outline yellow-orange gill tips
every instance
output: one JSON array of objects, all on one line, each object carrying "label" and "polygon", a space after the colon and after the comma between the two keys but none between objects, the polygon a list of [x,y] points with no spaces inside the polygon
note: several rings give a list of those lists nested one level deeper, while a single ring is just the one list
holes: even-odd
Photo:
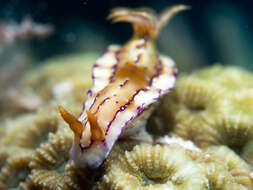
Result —
[{"label": "yellow-orange gill tips", "polygon": [[62,106],[59,106],[58,108],[60,113],[62,117],[69,125],[71,129],[74,133],[75,135],[80,137],[82,133],[83,129],[84,128],[82,123],[71,114],[65,110]]},{"label": "yellow-orange gill tips", "polygon": [[151,9],[147,8],[144,8],[132,9],[121,7],[123,8],[116,8],[112,10],[110,14],[107,18],[108,19],[112,20],[113,23],[120,22],[129,22],[133,24],[134,28],[134,34],[138,36],[139,35],[147,34],[151,35],[151,37],[155,38],[157,37],[159,33],[166,24],[169,21],[179,12],[191,9],[191,7],[187,5],[174,5],[176,6],[171,6],[164,10],[158,15]]},{"label": "yellow-orange gill tips", "polygon": [[190,10],[191,8],[191,6],[185,5],[177,5],[169,7],[161,12],[157,17],[158,23],[157,22],[157,27],[159,31],[165,26],[167,22],[173,18],[174,16],[182,11]]},{"label": "yellow-orange gill tips", "polygon": [[104,140],[105,136],[105,132],[103,128],[104,127],[102,127],[98,124],[97,120],[93,114],[89,111],[87,110],[86,112],[88,120],[90,124],[90,127],[92,136],[92,140],[96,141],[100,141]]}]

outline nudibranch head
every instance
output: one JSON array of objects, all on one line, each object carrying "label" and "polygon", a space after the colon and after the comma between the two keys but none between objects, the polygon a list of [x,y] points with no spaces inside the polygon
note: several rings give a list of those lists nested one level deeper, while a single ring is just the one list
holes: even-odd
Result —
[{"label": "nudibranch head", "polygon": [[70,151],[70,155],[79,167],[87,167],[96,168],[100,166],[111,150],[116,140],[122,136],[126,136],[136,134],[139,130],[145,126],[146,119],[150,114],[156,102],[173,88],[176,78],[177,70],[174,63],[170,58],[159,55],[155,46],[155,40],[159,32],[165,25],[176,13],[189,8],[188,6],[181,5],[177,5],[164,10],[158,17],[150,8],[138,9],[118,8],[113,10],[109,16],[114,22],[128,22],[132,23],[134,32],[133,38],[122,47],[113,45],[108,47],[102,57],[97,60],[93,67],[93,75],[92,73],[93,84],[92,88],[87,92],[87,98],[82,112],[77,119],[60,106],[59,110],[63,118],[69,125],[75,135],[73,145]]}]

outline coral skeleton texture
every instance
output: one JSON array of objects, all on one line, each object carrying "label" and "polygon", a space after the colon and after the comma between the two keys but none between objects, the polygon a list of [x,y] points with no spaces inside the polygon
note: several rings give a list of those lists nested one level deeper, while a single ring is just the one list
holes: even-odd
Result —
[{"label": "coral skeleton texture", "polygon": [[[81,170],[77,169],[69,159],[68,154],[73,138],[72,134],[61,119],[56,106],[57,97],[52,95],[53,89],[65,80],[69,76],[71,84],[75,84],[68,93],[60,98],[65,98],[62,104],[68,105],[73,113],[78,113],[82,108],[82,99],[86,89],[91,85],[90,81],[80,77],[80,66],[82,71],[90,72],[90,65],[85,63],[92,63],[94,55],[86,54],[88,55],[77,55],[51,60],[40,68],[27,73],[22,82],[21,86],[28,88],[37,87],[33,89],[45,102],[39,110],[33,113],[21,113],[14,118],[7,118],[1,122],[0,151],[0,189],[20,189],[25,190],[40,189],[45,188],[35,183],[39,176],[38,173],[45,175],[51,172],[51,178],[55,175],[62,174],[63,178],[59,177],[63,183],[65,179],[76,189],[78,189],[76,184],[79,179],[84,179],[81,174]],[[53,170],[58,167],[60,162],[59,157],[61,154],[63,155],[66,163],[67,176],[64,172],[66,170],[60,170],[58,173]],[[45,186],[55,190],[57,186],[52,185],[55,180],[51,179],[51,184]],[[38,163],[45,164],[40,171]],[[68,63],[73,60],[74,66],[70,67]],[[41,157],[42,161],[39,162],[39,152]],[[66,189],[66,185],[59,186]],[[71,78],[70,74],[76,73]],[[74,92],[74,98],[70,97]],[[44,81],[44,85],[39,84]],[[49,152],[54,150],[59,152]],[[51,161],[51,166],[49,166],[49,161]],[[60,154],[61,150],[65,153]],[[63,61],[67,62],[62,65]],[[46,92],[48,94],[42,94]]]},{"label": "coral skeleton texture", "polygon": [[26,183],[29,183],[28,175],[31,171],[28,165],[31,159],[31,151],[20,150],[14,153],[16,153],[17,154],[7,159],[7,160],[5,164],[1,169],[0,176],[0,189],[16,188],[20,188],[21,189],[27,187]]},{"label": "coral skeleton texture", "polygon": [[203,189],[208,189],[207,179],[204,173],[204,170],[201,164],[195,163],[184,152],[185,149],[159,145],[141,144],[134,147],[132,151],[126,151],[117,158],[107,160],[106,167],[106,173],[98,184],[98,189],[196,189],[194,190]]},{"label": "coral skeleton texture", "polygon": [[[154,141],[150,142],[125,138],[116,143],[108,158],[100,169],[96,170],[78,168],[69,157],[69,152],[73,139],[73,134],[61,118],[57,111],[56,98],[52,98],[35,113],[25,113],[13,118],[7,118],[0,127],[5,135],[0,137],[0,189],[42,190],[75,189],[123,189],[128,187],[132,189],[197,189],[220,190],[252,190],[252,138],[249,134],[252,126],[247,107],[239,104],[232,105],[234,100],[240,95],[226,95],[228,90],[232,92],[233,88],[224,89],[221,85],[217,87],[214,81],[219,79],[208,79],[215,89],[220,89],[220,94],[216,92],[214,97],[212,89],[205,89],[204,81],[197,79],[191,84],[193,74],[181,76],[174,92],[163,100],[159,106],[160,110],[159,114],[156,113],[156,118],[167,121],[167,126],[162,126],[163,135],[169,134],[169,136],[160,136],[154,135]],[[221,107],[215,108],[218,101],[228,113],[236,115],[236,109],[240,109],[244,123],[236,126],[231,125],[231,131],[224,131],[216,129],[217,125],[216,109],[218,113],[222,111]],[[82,108],[82,101],[79,94],[72,93],[73,98],[68,95],[64,97],[64,105],[68,105],[74,114],[78,114]],[[198,99],[209,109],[203,114],[188,108],[188,100],[193,107],[199,103],[194,98],[194,89],[192,85],[198,85],[198,80],[203,97]],[[183,122],[182,115],[186,116],[185,127],[176,130],[169,119],[176,117],[177,121]],[[245,105],[244,97],[249,98],[251,91],[246,86],[243,90],[237,90],[238,94],[243,93],[241,100]],[[233,138],[229,139],[228,135],[239,135],[232,130],[239,130],[240,126],[244,132],[240,132],[244,140]],[[179,84],[181,91],[185,93],[183,103],[176,95]],[[205,125],[201,123],[204,116],[209,114],[210,126],[206,120]],[[211,67],[195,73],[194,75],[201,74],[215,68]],[[80,85],[74,91],[83,91],[84,86]],[[196,121],[200,123],[197,129],[192,126]],[[238,141],[238,147],[229,141]],[[64,76],[56,76],[64,81]],[[156,130],[153,124],[151,133]],[[221,67],[225,71],[231,68]],[[184,92],[185,86],[191,86]],[[228,148],[228,144],[235,152]],[[221,96],[225,99],[216,99]],[[248,126],[247,132],[243,130]],[[210,92],[209,98],[205,98]],[[164,129],[164,127],[170,128],[170,130]],[[73,71],[78,69],[73,67]],[[223,80],[222,84],[226,84]],[[208,101],[213,97],[212,101]],[[191,123],[187,117],[191,119]]]},{"label": "coral skeleton texture", "polygon": [[92,53],[88,54],[77,54],[53,58],[47,61],[35,71],[33,70],[27,73],[21,83],[22,86],[32,90],[42,98],[45,102],[52,99],[60,99],[66,97],[71,98],[74,92],[76,94],[73,98],[79,98],[78,93],[82,99],[79,101],[83,102],[83,96],[91,85],[91,69],[92,65],[97,57],[97,53]]},{"label": "coral skeleton texture", "polygon": [[251,141],[245,145],[242,151],[242,154],[241,155],[244,160],[250,165],[251,169],[253,169],[253,141]]},{"label": "coral skeleton texture", "polygon": [[39,148],[35,151],[32,159],[29,165],[32,170],[32,174],[29,176],[35,187],[39,189],[47,189],[51,190],[58,189],[82,189],[82,186],[86,186],[90,184],[88,180],[87,182],[85,170],[77,168],[69,158],[68,152],[71,146],[73,138],[72,133],[68,131],[61,131],[56,134],[50,134],[48,143],[44,144]]},{"label": "coral skeleton texture", "polygon": [[204,159],[204,168],[206,169],[206,173],[209,181],[210,188],[213,189],[236,190],[243,190],[252,189],[253,187],[252,181],[250,175],[250,170],[245,161],[243,160],[231,150],[224,146],[215,146],[213,147],[208,147],[206,151],[204,156],[199,159]]},{"label": "coral skeleton texture", "polygon": [[[172,93],[163,100],[158,112],[163,116],[163,122],[156,122],[160,129],[162,124],[165,131],[169,129],[169,132],[193,141],[200,147],[205,147],[211,145],[226,145],[233,148],[235,151],[240,152],[244,145],[253,139],[253,121],[252,117],[253,111],[253,85],[248,82],[253,80],[253,75],[239,68],[233,67],[225,67],[216,65],[199,71],[192,72],[192,74],[180,76]],[[232,78],[235,83],[231,82]]]}]

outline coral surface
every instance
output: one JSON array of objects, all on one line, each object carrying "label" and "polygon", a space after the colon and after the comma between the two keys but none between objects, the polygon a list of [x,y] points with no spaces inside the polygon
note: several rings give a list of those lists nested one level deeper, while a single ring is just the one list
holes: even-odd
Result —
[{"label": "coral surface", "polygon": [[38,68],[27,73],[21,83],[21,85],[31,90],[40,96],[43,101],[47,102],[50,100],[57,100],[62,99],[61,102],[65,99],[78,101],[83,102],[87,89],[91,87],[91,68],[94,62],[97,57],[97,53],[91,53],[87,54],[77,54],[53,58],[49,60],[44,63]]},{"label": "coral surface", "polygon": [[119,155],[117,159],[108,159],[106,166],[106,174],[102,178],[98,185],[98,189],[170,189],[195,189],[195,190],[208,188],[207,181],[203,168],[200,164],[194,162],[185,154],[183,149],[166,146],[157,145],[153,146],[149,144],[142,144],[134,147],[133,151],[127,151]]},{"label": "coral surface", "polygon": [[8,81],[14,80],[17,83],[15,88],[10,88],[5,91],[6,87],[0,84],[1,93],[0,94],[0,117],[1,121],[10,116],[17,116],[20,114],[30,112],[34,112],[40,109],[51,101],[60,101],[63,106],[68,106],[72,110],[76,106],[72,104],[75,103],[82,104],[87,90],[91,87],[91,67],[97,57],[97,53],[89,53],[85,54],[80,54],[66,55],[48,60],[42,63],[36,68],[26,72],[23,77],[8,79]]},{"label": "coral surface", "polygon": [[244,160],[249,164],[250,164],[250,165],[253,170],[253,140],[251,141],[244,146],[243,150],[241,155]]},{"label": "coral surface", "polygon": [[28,175],[31,171],[28,165],[31,159],[31,153],[32,152],[20,149],[15,152],[16,154],[7,160],[5,165],[1,168],[0,177],[0,189],[17,188],[25,188],[28,184],[26,183],[29,183]]},{"label": "coral surface", "polygon": [[69,150],[71,146],[73,138],[73,134],[67,128],[66,131],[62,130],[55,134],[50,133],[48,143],[44,144],[39,148],[35,151],[32,159],[29,165],[32,170],[32,174],[30,176],[31,181],[33,182],[35,187],[39,189],[48,189],[52,190],[57,189],[67,189],[65,190],[74,189],[82,189],[82,186],[88,187],[89,183],[88,179],[86,179],[86,174],[84,170],[77,168],[69,158]]},{"label": "coral surface", "polygon": [[[50,60],[48,64],[41,66],[40,70],[29,71],[22,81],[23,85],[29,88],[43,100],[42,106],[36,111],[32,113],[20,113],[14,117],[7,118],[0,123],[0,189],[42,190],[87,189],[174,189],[239,190],[251,190],[253,179],[253,164],[252,131],[253,121],[251,117],[252,113],[252,74],[237,68],[215,66],[187,75],[180,76],[175,90],[159,104],[159,108],[149,120],[150,121],[148,130],[152,136],[153,141],[145,142],[141,139],[130,140],[126,138],[116,143],[112,151],[102,167],[97,170],[83,169],[78,168],[69,157],[69,152],[73,139],[73,135],[71,131],[61,118],[56,107],[60,100],[63,105],[68,107],[75,116],[82,110],[82,104],[85,97],[85,90],[91,86],[91,80],[82,73],[89,72],[92,62],[86,65],[81,65],[81,60],[92,61],[91,54],[86,55],[74,56],[72,60],[78,60],[70,67],[67,62],[72,58],[61,60],[66,62],[62,65]],[[71,87],[66,91],[65,87]]]},{"label": "coral surface", "polygon": [[[79,179],[84,179],[81,170],[77,169],[71,161],[68,156],[69,149],[73,140],[72,132],[68,129],[60,117],[57,107],[57,101],[62,98],[61,103],[68,105],[73,113],[78,113],[82,108],[82,103],[86,93],[86,89],[90,87],[91,83],[89,79],[84,77],[82,72],[90,73],[92,63],[94,59],[94,54],[89,54],[85,55],[74,55],[50,60],[39,68],[28,72],[22,80],[20,85],[25,88],[31,90],[36,94],[43,99],[43,104],[35,113],[24,113],[20,112],[15,118],[7,118],[1,122],[0,131],[0,189],[41,189],[45,188],[54,189],[60,188],[64,189],[81,189],[76,184]],[[54,181],[62,181],[59,186],[55,185]],[[66,81],[68,85],[61,87],[62,84],[66,84]],[[56,180],[51,179],[58,176]],[[69,186],[64,185],[65,181]],[[57,156],[61,155],[61,159]]]},{"label": "coral surface", "polygon": [[186,139],[194,141],[199,147],[206,147],[210,145],[226,145],[230,147],[234,150],[240,153],[244,145],[253,139],[253,86],[251,82],[253,79],[253,75],[239,68],[233,67],[227,67],[216,65],[209,68],[194,72],[192,74],[180,76],[176,84],[174,91],[167,97],[163,101],[159,109],[154,116],[153,124],[157,125],[163,130],[177,135]]},{"label": "coral surface", "polygon": [[204,167],[206,171],[207,177],[209,181],[209,185],[211,189],[234,190],[243,190],[252,189],[253,185],[251,180],[249,168],[244,160],[243,160],[231,150],[224,146],[215,146],[213,147],[208,147],[204,154],[200,159],[204,159]]}]

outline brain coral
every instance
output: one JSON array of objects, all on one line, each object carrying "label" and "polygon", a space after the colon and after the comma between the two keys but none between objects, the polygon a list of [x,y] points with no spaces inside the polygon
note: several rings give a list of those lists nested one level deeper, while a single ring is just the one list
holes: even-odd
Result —
[{"label": "brain coral", "polygon": [[7,120],[5,125],[1,126],[6,128],[5,136],[0,139],[0,189],[9,189],[13,188],[20,189],[32,189],[31,182],[28,176],[32,169],[28,166],[33,157],[33,152],[42,144],[48,142],[48,136],[51,132],[55,133],[58,129],[59,123],[55,114],[55,112],[51,105],[51,112],[47,111],[45,115],[46,110],[42,110],[37,113],[31,113],[19,116],[12,120]]},{"label": "brain coral", "polygon": [[52,58],[44,63],[37,69],[27,73],[24,78],[21,82],[22,87],[25,87],[32,90],[37,94],[39,94],[43,101],[47,101],[51,99],[57,99],[65,97],[71,98],[74,92],[76,94],[73,98],[77,99],[81,98],[80,102],[83,102],[83,97],[88,88],[90,88],[91,84],[91,69],[92,65],[97,57],[97,53],[92,53],[88,54],[80,54],[64,56],[56,58]]},{"label": "brain coral", "polygon": [[245,161],[243,160],[231,150],[224,146],[210,146],[205,151],[205,156],[201,156],[204,161],[204,164],[207,176],[209,181],[209,185],[211,189],[220,190],[218,189],[225,190],[249,190],[253,188],[253,183],[250,176],[250,171]]},{"label": "brain coral", "polygon": [[32,170],[32,175],[31,173],[30,178],[34,185],[38,189],[46,189],[50,190],[59,189],[81,189],[82,186],[86,186],[90,183],[86,177],[85,170],[77,168],[69,158],[69,154],[68,153],[72,143],[73,137],[69,130],[62,130],[55,134],[50,134],[48,143],[41,145],[41,147],[36,150],[31,161],[29,165]]},{"label": "brain coral", "polygon": [[25,189],[29,184],[28,176],[30,172],[30,168],[28,166],[29,161],[30,163],[31,157],[31,153],[30,151],[22,150],[18,150],[14,152],[17,154],[13,156],[8,159],[7,160],[5,164],[2,168],[0,174],[0,189],[5,189],[10,188],[8,189],[14,188],[21,189]]},{"label": "brain coral", "polygon": [[[240,153],[241,149],[249,140],[253,139],[253,84],[249,81],[253,81],[253,75],[239,68],[233,67],[225,67],[217,65],[209,68],[194,72],[189,75],[182,75],[178,80],[174,90],[171,94],[164,99],[158,111],[156,111],[154,121],[151,118],[152,124],[157,124],[161,128],[186,139],[193,140],[198,146],[203,147],[211,145],[226,145],[231,147],[236,151]],[[162,120],[159,120],[159,115]]]},{"label": "brain coral", "polygon": [[[157,137],[166,134],[175,135],[157,139],[153,142],[161,145],[145,144],[139,140],[124,139],[116,144],[108,159],[103,166],[103,170],[98,170],[99,174],[90,170],[77,168],[70,159],[68,152],[73,139],[72,134],[61,118],[57,110],[57,103],[60,99],[62,106],[67,106],[75,116],[82,110],[82,103],[85,97],[85,92],[91,85],[90,77],[83,76],[83,72],[90,72],[93,56],[81,57],[73,56],[73,65],[69,67],[70,58],[54,59],[41,66],[39,70],[30,71],[21,82],[24,87],[31,90],[43,99],[44,103],[36,112],[23,114],[1,121],[0,134],[0,189],[40,190],[69,189],[123,189],[127,188],[138,189],[159,189],[170,188],[179,189],[238,190],[248,190],[252,189],[253,174],[252,169],[253,159],[252,142],[253,138],[252,131],[253,122],[252,118],[253,108],[253,76],[249,73],[238,68],[217,66],[212,67],[187,75],[180,76],[175,89],[169,96],[162,100],[159,108],[150,120],[149,132]],[[221,145],[230,146],[235,152],[227,147]],[[153,126],[158,124],[159,130]],[[66,62],[61,65],[57,62]],[[99,180],[95,185],[94,180]],[[82,64],[87,61],[87,65]]]},{"label": "brain coral", "polygon": [[253,169],[253,140],[249,142],[244,146],[244,147],[241,155],[244,160],[250,165],[251,169]]},{"label": "brain coral", "polygon": [[[65,64],[57,64],[57,61],[50,61],[39,69],[36,69],[27,74],[27,75],[23,80],[21,85],[26,86],[26,88],[33,88],[34,92],[41,96],[45,102],[40,109],[33,113],[25,113],[18,115],[14,118],[6,118],[6,120],[1,122],[0,133],[1,131],[0,142],[0,189],[40,189],[41,186],[35,186],[35,181],[30,180],[36,178],[31,178],[31,171],[34,177],[36,173],[34,167],[31,163],[35,163],[36,156],[41,149],[41,147],[44,143],[48,148],[53,147],[52,136],[56,137],[55,141],[56,145],[60,139],[62,144],[66,143],[64,149],[65,152],[66,170],[69,175],[78,176],[80,173],[73,164],[69,161],[68,154],[69,149],[66,134],[63,138],[57,137],[64,131],[65,127],[68,129],[60,117],[56,104],[57,98],[53,93],[60,94],[62,93],[61,88],[58,88],[58,84],[65,80],[67,78],[72,86],[67,93],[63,94],[60,98],[64,98],[63,104],[68,105],[72,112],[73,113],[79,113],[82,108],[83,97],[85,97],[85,89],[91,85],[90,80],[86,80],[85,76],[81,81],[80,73],[80,69],[89,72],[91,65],[92,55],[87,55],[78,56],[76,55],[63,58],[57,60],[60,62],[65,62]],[[73,63],[71,68],[68,63],[70,61],[72,56]],[[42,92],[46,90],[48,94],[44,96]],[[36,170],[38,174],[42,170]],[[41,83],[43,79],[45,83]],[[46,171],[44,167],[42,171]],[[53,167],[57,168],[54,164]],[[79,81],[78,76],[80,79],[80,84]]]},{"label": "brain coral", "polygon": [[200,164],[195,163],[185,154],[183,149],[176,148],[158,145],[153,146],[149,144],[141,144],[134,147],[132,151],[125,151],[125,153],[118,155],[118,159],[109,159],[106,164],[106,173],[96,187],[99,189],[147,189],[196,189],[207,189],[207,181],[203,169]]},{"label": "brain coral", "polygon": [[[5,118],[29,112],[33,112],[39,109],[44,105],[47,105],[48,101],[53,100],[58,100],[66,97],[73,102],[81,103],[85,94],[87,89],[91,87],[91,80],[90,76],[91,72],[91,67],[97,56],[96,53],[87,53],[85,54],[78,54],[66,55],[56,58],[52,58],[49,60],[42,63],[38,66],[26,72],[23,78],[16,82],[16,86],[6,90],[2,90],[0,94],[0,116],[1,120],[5,119]],[[64,105],[67,101],[61,101]],[[71,103],[69,108],[74,107]],[[72,96],[73,92],[77,95]],[[2,134],[1,128],[0,130],[0,134]]]},{"label": "brain coral", "polygon": [[44,109],[43,109],[36,113],[31,113],[20,116],[12,120],[7,120],[5,126],[2,126],[6,128],[6,133],[4,137],[0,141],[0,145],[7,147],[17,147],[24,148],[32,150],[40,146],[40,144],[47,141],[47,137],[49,132],[56,132],[58,128],[58,124],[60,121],[55,108],[56,107],[50,106]]}]

